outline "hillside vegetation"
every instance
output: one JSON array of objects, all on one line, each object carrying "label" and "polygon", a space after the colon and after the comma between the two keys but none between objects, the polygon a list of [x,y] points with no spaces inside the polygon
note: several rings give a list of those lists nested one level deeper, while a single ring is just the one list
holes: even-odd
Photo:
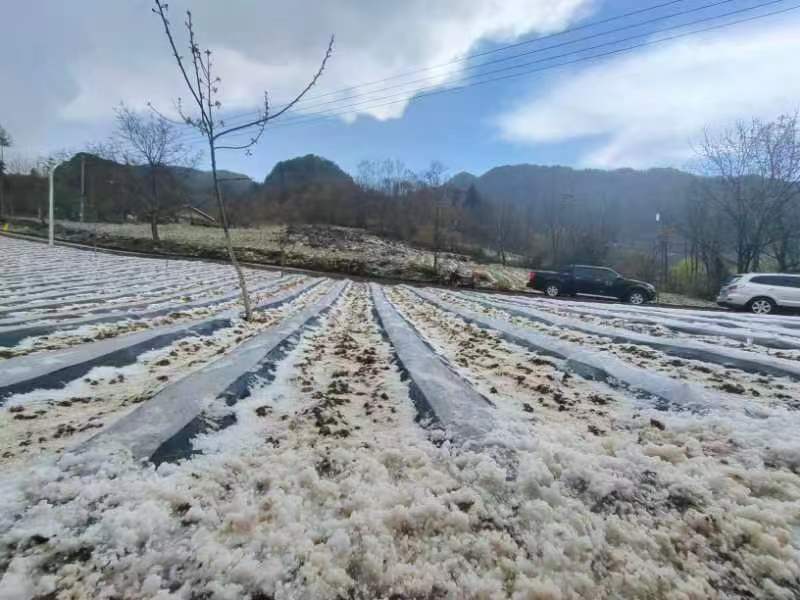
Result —
[{"label": "hillside vegetation", "polygon": [[[743,178],[713,170],[714,155],[735,163],[746,158],[725,155],[726,147],[712,145],[705,149],[709,165],[703,177],[673,169],[580,170],[558,166],[510,165],[494,168],[479,176],[464,172],[448,177],[445,168],[437,162],[415,173],[398,160],[362,161],[354,178],[330,160],[310,154],[277,163],[261,184],[238,173],[219,172],[230,223],[239,228],[322,226],[348,228],[382,239],[388,245],[399,243],[432,254],[435,278],[443,274],[440,254],[463,255],[478,263],[496,262],[503,266],[544,268],[573,263],[609,265],[632,277],[655,282],[661,289],[712,298],[728,273],[755,270],[791,271],[800,267],[800,227],[796,227],[798,197],[792,171],[770,175],[744,164],[741,171],[753,173]],[[140,167],[124,165],[92,155],[77,155],[60,168],[56,180],[56,218],[78,221],[81,183],[81,159],[86,165],[86,223],[133,223],[147,221],[148,192]],[[173,223],[179,208],[190,205],[218,215],[209,173],[195,169],[171,167],[158,170],[161,192],[159,222]],[[35,170],[27,175],[15,174],[6,178],[6,208],[11,216],[44,217],[47,183]],[[740,132],[741,144],[765,138],[763,131],[783,130],[785,139],[793,140],[794,121],[785,119],[772,123],[756,123]]]}]

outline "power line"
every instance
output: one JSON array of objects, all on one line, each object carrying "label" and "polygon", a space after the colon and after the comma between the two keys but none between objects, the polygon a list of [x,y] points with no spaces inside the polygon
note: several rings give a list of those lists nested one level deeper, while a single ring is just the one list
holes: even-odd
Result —
[{"label": "power line", "polygon": [[[512,78],[559,67],[630,51],[647,46],[768,17],[796,10],[800,5],[792,7],[684,33],[648,41],[622,48],[526,71],[443,89],[439,85],[423,87],[416,90],[357,102],[310,114],[288,119],[272,125],[273,128],[308,122],[322,118],[337,117],[353,112],[354,107],[362,111],[407,101],[411,102],[419,98],[454,91],[459,91],[483,84]],[[661,33],[731,16],[777,4],[786,0],[771,0],[755,6],[737,10],[665,28],[572,51],[549,57],[481,73],[470,76],[468,80],[526,67],[609,46],[651,35]]]},{"label": "power line", "polygon": [[[362,111],[403,102],[410,102],[422,97],[467,89],[475,86],[537,72],[629,51],[645,46],[734,25],[795,10],[797,6],[787,9],[681,34],[647,42],[616,50],[544,67],[453,87],[440,89],[440,84],[419,87],[415,89],[376,98],[371,98],[340,106],[334,106],[329,109],[287,119],[270,127],[281,127],[345,115],[360,107]],[[515,70],[573,55],[623,43],[656,34],[692,26],[700,23],[716,20],[778,4],[786,0],[771,0],[756,5],[710,16],[624,38],[618,39],[556,55],[471,75],[466,78],[467,81],[503,72]],[[732,0],[723,0],[685,11],[671,14],[669,18],[702,10],[730,2]],[[567,43],[575,43],[633,27],[629,25],[618,29],[591,35]],[[557,46],[551,46],[500,59],[507,60],[532,54]],[[662,19],[661,17],[633,25],[640,26]],[[364,95],[379,93],[385,90],[375,90]],[[480,67],[491,63],[483,63],[474,67]],[[240,140],[248,135],[244,132]]]},{"label": "power line", "polygon": [[[780,2],[785,0],[774,0],[754,6],[714,15],[700,19],[615,40],[538,60],[523,63],[468,76],[465,80],[471,80],[488,75],[509,71],[604,47],[611,46],[644,37],[742,13]],[[714,7],[731,2],[733,0],[722,0],[702,6],[618,28],[569,41],[528,51],[524,53],[502,58],[468,67],[469,69],[482,67],[490,64],[519,58],[566,45],[578,43],[601,36],[607,35],[635,27],[640,27],[667,18],[672,18]],[[328,109],[312,112],[311,116],[325,115],[331,112],[346,109],[345,114],[356,108],[366,104],[397,98],[408,99],[423,92],[438,88],[444,84],[437,82],[432,85],[424,86],[387,96],[367,98],[354,103],[337,106],[348,99],[348,97],[322,103],[334,105]],[[365,96],[422,81],[428,80],[432,78],[424,78],[419,80],[372,91],[360,95]],[[310,115],[298,115],[293,118],[282,120],[283,125],[306,119]],[[358,94],[349,98],[358,98]]]},{"label": "power line", "polygon": [[[415,69],[383,78],[362,83],[314,95],[309,96],[304,100],[311,100],[358,89],[413,75],[438,69],[510,49],[525,46],[572,33],[641,14],[684,2],[686,0],[671,0],[651,6],[566,29],[557,32],[475,53],[469,54],[462,57],[456,57],[448,61],[419,69]],[[257,115],[256,111],[233,116],[230,120]],[[730,2],[735,0],[724,0],[724,2]],[[286,102],[279,102],[281,106]]]},{"label": "power line", "polygon": [[[635,23],[631,23],[623,26],[574,39],[533,49],[520,53],[466,66],[461,69],[415,79],[370,91],[365,91],[346,96],[309,104],[305,98],[289,113],[306,112],[310,109],[316,109],[326,105],[335,104],[362,96],[404,87],[427,81],[436,82],[437,87],[444,83],[437,80],[442,77],[446,78],[464,71],[479,69],[494,64],[505,62],[571,45],[577,44],[593,39],[652,24],[657,22],[698,12],[730,3],[736,0],[719,0],[704,5],[663,15]],[[246,114],[233,117],[234,121],[245,117],[256,118],[257,113]],[[337,92],[329,92],[316,97],[329,96]],[[352,86],[346,90],[358,90],[360,86]],[[658,30],[643,35],[649,35],[660,32]],[[418,70],[422,72],[432,70],[429,68]],[[533,43],[531,40],[517,45]],[[382,81],[387,81],[397,77],[390,77]],[[560,34],[554,34],[547,37],[555,37]],[[463,61],[451,61],[451,64]],[[540,38],[534,41],[539,41],[545,38]],[[718,16],[710,18],[721,18]]]},{"label": "power line", "polygon": [[[468,76],[468,79],[524,67],[566,56],[626,42],[648,36],[730,16],[765,6],[768,3],[757,6],[711,16],[685,23],[648,31],[644,33],[614,40],[593,46],[585,47],[566,53],[538,60],[505,67]],[[526,56],[580,42],[627,29],[651,23],[659,20],[689,13],[732,2],[734,0],[721,0],[697,8],[650,20],[645,22],[627,26],[607,32],[603,32],[575,40],[540,48],[520,54],[470,66],[466,69],[473,69]],[[432,86],[425,86],[419,87],[415,90],[407,90],[401,94],[404,96],[443,85],[438,83]],[[356,95],[326,102],[321,104],[335,103],[358,97],[365,94]],[[389,90],[399,86],[392,86],[367,93],[371,94]],[[380,98],[371,98],[360,103],[386,99],[392,96]],[[432,79],[428,77],[408,82],[408,84],[424,81]],[[349,107],[356,106],[361,103],[346,105]],[[772,0],[772,2],[781,2],[786,0]]]}]

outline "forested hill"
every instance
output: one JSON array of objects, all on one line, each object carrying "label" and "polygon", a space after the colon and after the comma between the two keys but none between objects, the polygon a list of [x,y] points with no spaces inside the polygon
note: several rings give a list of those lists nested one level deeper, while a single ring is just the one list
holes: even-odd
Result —
[{"label": "forested hill", "polygon": [[644,170],[622,169],[608,171],[595,169],[579,170],[568,167],[521,164],[496,167],[478,177],[466,172],[459,173],[450,180],[453,186],[465,190],[473,184],[482,197],[494,202],[508,202],[520,208],[533,219],[545,219],[553,204],[561,204],[566,213],[603,214],[605,218],[617,218],[621,231],[635,237],[650,238],[657,229],[655,214],[660,213],[666,222],[679,220],[689,190],[698,177],[676,169],[664,168]]},{"label": "forested hill", "polygon": [[[496,167],[478,177],[466,172],[455,174],[449,182],[452,187],[467,191],[472,188],[464,203],[475,212],[479,201],[488,212],[478,219],[490,219],[497,206],[507,206],[497,214],[511,214],[523,232],[540,231],[558,223],[588,226],[601,223],[618,243],[652,241],[657,233],[656,212],[662,215],[662,223],[678,223],[684,216],[683,208],[696,176],[674,169],[577,170],[568,167],[523,164]],[[311,154],[278,162],[260,184],[239,173],[220,171],[223,193],[237,222],[251,225],[291,217],[292,221],[349,225],[376,220],[382,222],[387,217],[377,196],[387,181],[415,176],[393,164],[385,174],[381,170],[387,163],[375,162],[375,181],[366,184],[371,190],[359,190],[351,176],[329,159]],[[114,221],[143,211],[142,199],[149,187],[140,181],[144,168],[127,166],[85,154],[87,198],[92,208],[91,218]],[[215,210],[211,173],[196,169],[172,167],[163,182],[165,216],[174,207],[187,203],[209,210]],[[17,214],[41,213],[46,195],[41,177],[13,175],[6,180],[6,197]],[[80,155],[76,156],[60,168],[57,179],[58,217],[77,217],[80,192]],[[406,183],[394,182],[395,189],[412,189],[415,185],[410,178]]]},{"label": "forested hill", "polygon": [[266,178],[264,184],[266,189],[285,192],[314,185],[330,185],[353,184],[352,178],[335,163],[319,156],[311,154],[278,162]]}]

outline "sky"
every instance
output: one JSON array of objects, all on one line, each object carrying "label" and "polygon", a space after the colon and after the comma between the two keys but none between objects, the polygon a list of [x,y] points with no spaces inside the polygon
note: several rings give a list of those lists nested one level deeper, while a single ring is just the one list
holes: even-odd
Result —
[{"label": "sky", "polygon": [[[220,82],[221,116],[234,124],[258,110],[266,89],[275,109],[305,86],[318,67],[331,35],[335,35],[334,51],[319,82],[295,109],[271,123],[251,156],[239,151],[222,151],[219,166],[262,180],[277,161],[311,153],[329,158],[353,174],[364,159],[399,159],[416,171],[437,159],[453,174],[464,170],[477,174],[506,163],[562,164],[582,168],[686,167],[692,163],[692,145],[706,128],[721,129],[740,119],[771,119],[800,107],[800,80],[795,57],[800,56],[800,9],[691,35],[685,33],[800,5],[800,0],[453,0],[388,2],[304,0],[280,3],[260,0],[171,0],[168,6],[176,41],[184,49],[188,43],[183,22],[189,7],[201,47],[211,49]],[[15,140],[7,155],[31,158],[59,150],[78,150],[110,136],[114,128],[114,108],[121,102],[146,112],[148,101],[168,115],[175,116],[175,99],[188,97],[151,0],[124,0],[8,2],[3,8],[0,41],[0,123]],[[202,139],[187,128],[182,140],[203,150]]]}]

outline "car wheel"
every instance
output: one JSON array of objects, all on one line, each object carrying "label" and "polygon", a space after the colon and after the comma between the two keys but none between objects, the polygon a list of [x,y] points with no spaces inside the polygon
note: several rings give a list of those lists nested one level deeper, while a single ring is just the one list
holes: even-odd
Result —
[{"label": "car wheel", "polygon": [[556,284],[548,284],[545,288],[545,294],[550,297],[555,297],[559,296],[560,292],[560,287]]},{"label": "car wheel", "polygon": [[755,314],[769,314],[773,312],[775,308],[775,304],[770,298],[755,298],[750,301],[747,306],[750,311]]},{"label": "car wheel", "polygon": [[630,304],[639,305],[643,304],[646,300],[645,295],[642,291],[634,290],[628,295],[627,300]]}]

